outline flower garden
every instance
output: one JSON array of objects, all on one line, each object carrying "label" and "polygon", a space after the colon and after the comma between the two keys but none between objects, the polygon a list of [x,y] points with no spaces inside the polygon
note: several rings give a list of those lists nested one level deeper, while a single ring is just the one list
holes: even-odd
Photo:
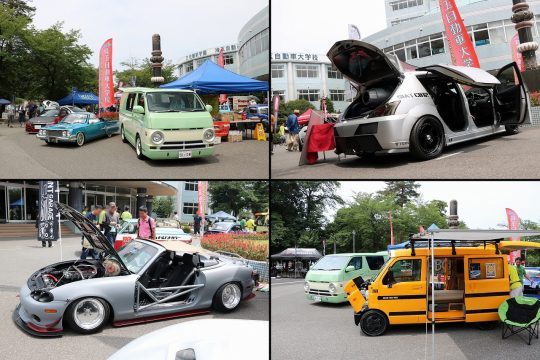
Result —
[{"label": "flower garden", "polygon": [[209,234],[204,236],[201,240],[202,247],[211,251],[216,251],[220,250],[237,254],[249,260],[262,261],[266,261],[269,251],[269,241],[268,234],[259,234],[255,233],[245,234],[230,234]]}]

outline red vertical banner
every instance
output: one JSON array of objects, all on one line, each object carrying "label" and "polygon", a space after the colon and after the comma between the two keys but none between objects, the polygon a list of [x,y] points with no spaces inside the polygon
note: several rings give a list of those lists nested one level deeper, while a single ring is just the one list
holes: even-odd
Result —
[{"label": "red vertical banner", "polygon": [[[224,68],[225,64],[223,49],[224,48],[220,48],[217,64],[221,67]],[[223,104],[227,102],[227,94],[220,94],[219,101],[220,104]]]},{"label": "red vertical banner", "polygon": [[[511,230],[519,230],[520,228],[520,222],[519,217],[516,212],[511,209],[507,208],[506,207],[506,212],[508,224],[508,229]],[[509,259],[510,263],[514,263],[516,257],[519,257],[520,251],[514,251],[509,253]],[[519,238],[512,238],[510,240],[514,241],[518,241],[521,239]]]},{"label": "red vertical banner", "polygon": [[439,3],[443,22],[448,42],[452,64],[458,66],[474,67],[479,68],[480,64],[476,52],[460,14],[454,0],[439,0]]},{"label": "red vertical banner", "polygon": [[391,245],[394,245],[394,237],[392,216],[392,212],[390,209],[389,214],[390,232],[391,241]]},{"label": "red vertical banner", "polygon": [[521,72],[525,72],[525,67],[524,63],[523,56],[518,50],[518,47],[520,43],[519,36],[518,32],[512,37],[511,41],[512,55],[513,60],[518,66]]},{"label": "red vertical banner", "polygon": [[99,113],[102,109],[106,109],[115,104],[114,97],[113,75],[112,62],[113,49],[112,44],[112,38],[106,41],[101,47],[99,61]]}]

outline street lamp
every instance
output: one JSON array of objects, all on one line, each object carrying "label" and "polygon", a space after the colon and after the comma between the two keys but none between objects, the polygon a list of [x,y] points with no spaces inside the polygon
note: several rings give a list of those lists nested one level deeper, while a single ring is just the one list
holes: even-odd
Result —
[{"label": "street lamp", "polygon": [[352,234],[353,248],[353,253],[355,253],[355,234],[356,234],[355,230],[352,230]]}]

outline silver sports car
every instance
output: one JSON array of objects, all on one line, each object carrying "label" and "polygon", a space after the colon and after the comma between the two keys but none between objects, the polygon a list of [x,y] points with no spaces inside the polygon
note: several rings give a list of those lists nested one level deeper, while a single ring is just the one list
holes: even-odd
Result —
[{"label": "silver sports car", "polygon": [[505,65],[495,77],[482,69],[447,65],[434,65],[405,71],[406,66],[395,55],[387,54],[373,45],[358,40],[346,40],[335,43],[328,53],[328,57],[341,73],[357,86],[357,96],[350,106],[346,109],[341,120],[335,127],[336,153],[361,156],[383,153],[411,152],[416,158],[429,159],[439,156],[444,147],[501,132],[517,134],[519,125],[530,121],[530,101],[528,91],[515,62]]},{"label": "silver sports car", "polygon": [[254,272],[240,260],[217,255],[178,241],[167,241],[155,242],[136,238],[116,251],[101,232],[86,218],[76,210],[64,204],[57,204],[63,216],[74,223],[93,246],[101,252],[101,260],[72,260],[49,265],[33,273],[20,291],[20,302],[13,314],[13,320],[26,332],[39,336],[60,336],[66,324],[77,332],[87,334],[96,332],[109,322],[114,326],[119,326],[206,313],[212,308],[219,311],[226,312],[236,309],[242,301],[254,297]]}]

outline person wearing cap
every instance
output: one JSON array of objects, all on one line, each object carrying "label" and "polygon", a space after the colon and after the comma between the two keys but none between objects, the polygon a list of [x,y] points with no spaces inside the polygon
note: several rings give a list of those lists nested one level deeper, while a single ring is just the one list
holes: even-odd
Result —
[{"label": "person wearing cap", "polygon": [[292,114],[289,115],[286,122],[286,127],[288,128],[289,132],[287,143],[287,150],[292,151],[296,150],[299,146],[299,137],[298,135],[300,131],[300,127],[298,121],[298,116],[301,112],[297,109],[295,109]]},{"label": "person wearing cap", "polygon": [[105,215],[105,222],[106,224],[103,229],[104,230],[104,234],[113,247],[116,239],[117,229],[119,225],[120,216],[117,210],[116,204],[113,202],[109,202],[108,210]]},{"label": "person wearing cap", "polygon": [[148,215],[148,211],[145,206],[141,206],[138,210],[138,214],[139,216],[138,220],[137,233],[137,237],[143,239],[155,240],[156,238],[155,234],[156,224],[154,219]]}]

